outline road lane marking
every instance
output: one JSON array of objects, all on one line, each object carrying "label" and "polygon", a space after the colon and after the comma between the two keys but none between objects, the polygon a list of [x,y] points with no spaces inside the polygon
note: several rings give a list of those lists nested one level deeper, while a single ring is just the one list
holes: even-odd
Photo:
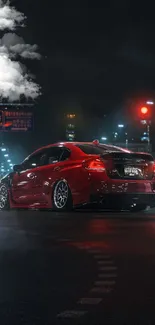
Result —
[{"label": "road lane marking", "polygon": [[[96,260],[98,267],[98,273],[97,278],[92,287],[88,293],[87,292],[88,296],[81,298],[76,302],[77,306],[77,307],[81,305],[82,310],[78,310],[78,308],[74,310],[66,310],[57,314],[57,318],[66,319],[77,319],[81,317],[86,315],[89,311],[90,306],[97,308],[96,306],[101,303],[103,299],[102,295],[109,294],[114,290],[114,286],[116,283],[115,279],[118,275],[114,272],[117,270],[117,267],[113,265],[116,263],[113,261],[112,256],[103,253],[103,249],[99,248],[91,247],[85,247],[87,246],[79,243],[78,248],[79,250],[83,249],[88,253],[94,256],[91,256]],[[66,241],[63,238],[62,241]],[[114,271],[110,273],[108,271]]]},{"label": "road lane marking", "polygon": [[78,303],[78,304],[82,304],[95,305],[99,304],[102,300],[102,298],[83,298],[79,300]]},{"label": "road lane marking", "polygon": [[63,312],[62,312],[58,314],[57,313],[57,318],[78,318],[85,315],[87,312],[88,311],[73,310],[67,310]]},{"label": "road lane marking", "polygon": [[104,259],[110,259],[112,257],[109,255],[105,255],[99,254],[101,255],[95,255],[94,258],[97,259],[101,259],[99,260]]},{"label": "road lane marking", "polygon": [[101,286],[110,285],[108,286],[113,285],[117,282],[115,281],[111,281],[105,280],[103,281],[95,281],[95,283],[93,283],[97,286]]},{"label": "road lane marking", "polygon": [[102,273],[98,274],[98,277],[101,278],[112,278],[117,277],[117,274],[115,273],[116,274],[112,273]]},{"label": "road lane marking", "polygon": [[114,264],[114,262],[110,260],[104,260],[106,261],[101,260],[96,262],[100,265]]},{"label": "road lane marking", "polygon": [[95,287],[91,289],[90,292],[95,293],[110,293],[113,289],[112,288],[100,287]]},{"label": "road lane marking", "polygon": [[99,270],[102,271],[112,271],[117,270],[117,267],[115,266],[102,266],[104,267],[99,267]]}]

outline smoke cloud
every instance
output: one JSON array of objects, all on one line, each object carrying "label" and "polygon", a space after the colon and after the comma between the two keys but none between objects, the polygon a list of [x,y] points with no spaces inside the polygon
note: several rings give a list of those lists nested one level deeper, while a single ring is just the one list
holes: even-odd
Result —
[{"label": "smoke cloud", "polygon": [[[28,74],[26,67],[18,61],[20,57],[24,59],[41,59],[41,55],[38,53],[38,47],[35,43],[34,45],[26,44],[25,43],[22,37],[20,37],[14,33],[10,32],[3,35],[3,36],[0,40],[0,97],[9,99],[11,101],[20,100],[20,96],[23,95],[27,98],[36,99],[40,94],[40,86],[33,81],[32,74]],[[4,1],[0,0],[0,30],[14,30],[19,25],[23,27],[23,24],[26,17],[22,13],[18,12],[15,8],[10,6],[8,0],[5,4]]]},{"label": "smoke cloud", "polygon": [[41,55],[36,51],[38,51],[38,47],[36,44],[32,45],[28,44],[25,44],[24,39],[21,37],[20,37],[14,33],[8,33],[4,35],[0,41],[0,45],[2,46],[2,52],[9,53],[10,53],[10,57],[15,58],[18,56],[20,56],[25,59],[32,59],[30,60],[36,59],[40,60],[41,59]]},{"label": "smoke cloud", "polygon": [[2,30],[6,29],[13,30],[18,26],[23,24],[25,18],[26,18],[23,13],[18,12],[15,8],[9,6],[9,2],[8,2],[5,4],[3,0],[0,0],[0,29]]}]

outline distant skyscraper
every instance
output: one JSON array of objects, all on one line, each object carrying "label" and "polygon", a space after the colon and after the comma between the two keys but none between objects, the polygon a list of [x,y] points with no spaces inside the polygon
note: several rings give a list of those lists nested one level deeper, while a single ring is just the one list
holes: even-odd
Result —
[{"label": "distant skyscraper", "polygon": [[66,117],[66,140],[69,141],[74,141],[75,139],[75,121],[76,115],[74,114],[67,114]]}]

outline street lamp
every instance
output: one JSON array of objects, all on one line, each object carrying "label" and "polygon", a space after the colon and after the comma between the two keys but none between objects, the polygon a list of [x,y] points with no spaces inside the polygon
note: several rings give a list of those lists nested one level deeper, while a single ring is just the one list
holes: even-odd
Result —
[{"label": "street lamp", "polygon": [[123,124],[119,124],[118,127],[119,128],[124,128],[124,125]]},{"label": "street lamp", "polygon": [[102,137],[101,140],[106,141],[107,139],[107,137]]}]

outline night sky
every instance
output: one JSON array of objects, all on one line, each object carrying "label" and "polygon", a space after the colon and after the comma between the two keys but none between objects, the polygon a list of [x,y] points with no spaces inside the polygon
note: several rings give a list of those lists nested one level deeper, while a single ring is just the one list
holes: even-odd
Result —
[{"label": "night sky", "polygon": [[[103,2],[93,2],[89,4],[83,1],[70,1],[34,0],[15,0],[14,5],[27,16],[27,28],[17,30],[17,34],[22,35],[27,43],[38,43],[43,60],[26,64],[36,75],[36,79],[42,86],[42,95],[36,107],[35,133],[33,139],[33,146],[37,146],[54,141],[61,137],[60,123],[58,128],[59,120],[63,113],[69,111],[74,111],[81,116],[81,120],[104,120],[104,115],[108,114],[106,126],[113,120],[115,124],[125,114],[127,106],[133,105],[134,98],[146,96],[154,97],[155,81],[155,40],[154,33],[155,29],[154,8],[141,3],[136,5],[129,1],[115,1]],[[92,131],[88,135],[93,136]]]}]

